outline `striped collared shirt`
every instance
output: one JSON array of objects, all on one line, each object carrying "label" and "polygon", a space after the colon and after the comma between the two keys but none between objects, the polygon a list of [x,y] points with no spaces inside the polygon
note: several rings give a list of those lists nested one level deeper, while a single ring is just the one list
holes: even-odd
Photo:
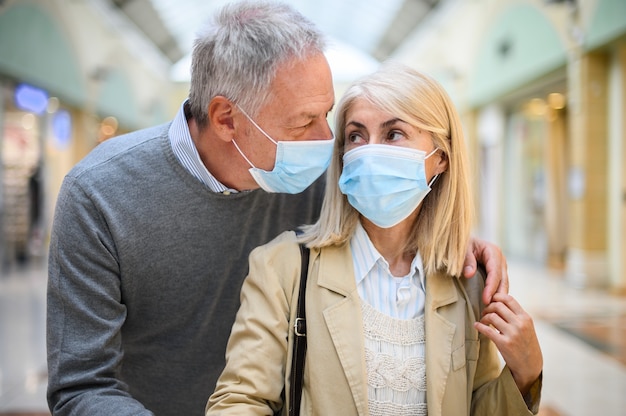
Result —
[{"label": "striped collared shirt", "polygon": [[239,191],[226,187],[211,174],[203,163],[192,139],[187,122],[188,114],[188,103],[186,100],[181,106],[172,123],[169,130],[169,137],[173,152],[186,170],[208,187],[212,192],[225,193],[235,193]]},{"label": "striped collared shirt", "polygon": [[418,252],[412,262],[410,271],[405,277],[395,277],[391,274],[388,263],[374,246],[360,222],[350,242],[358,293],[361,298],[377,310],[387,315],[401,319],[413,319],[423,314],[425,305],[425,285],[423,267],[421,257]]}]

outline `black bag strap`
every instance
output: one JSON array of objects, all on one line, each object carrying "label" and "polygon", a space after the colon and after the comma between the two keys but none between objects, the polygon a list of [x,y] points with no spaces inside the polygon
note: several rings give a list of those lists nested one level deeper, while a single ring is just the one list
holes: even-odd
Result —
[{"label": "black bag strap", "polygon": [[298,416],[300,412],[302,389],[306,347],[307,347],[306,332],[305,305],[306,282],[308,273],[309,254],[310,250],[304,244],[299,244],[301,253],[301,272],[296,319],[294,325],[294,338],[292,359],[289,408],[289,416]]}]

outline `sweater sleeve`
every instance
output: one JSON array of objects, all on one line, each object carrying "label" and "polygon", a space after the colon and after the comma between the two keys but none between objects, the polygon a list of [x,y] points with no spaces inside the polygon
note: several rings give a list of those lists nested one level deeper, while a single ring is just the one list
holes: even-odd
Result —
[{"label": "sweater sleeve", "polygon": [[88,196],[72,177],[68,176],[59,193],[51,237],[48,278],[47,307],[47,346],[49,379],[47,396],[49,405],[54,415],[153,415],[143,405],[131,397],[125,384],[118,379],[123,352],[121,345],[121,328],[126,318],[126,308],[122,301],[120,275],[116,252],[105,221]]},{"label": "sweater sleeve", "polygon": [[284,233],[271,243],[253,250],[250,256],[249,273],[244,282],[241,292],[241,304],[228,343],[226,354],[226,366],[217,383],[216,390],[209,399],[206,409],[206,415],[272,415],[283,407],[283,399],[281,394],[285,386],[285,370],[288,357],[288,345],[290,314],[290,305],[293,301],[294,289],[299,271],[299,251],[292,232]]}]

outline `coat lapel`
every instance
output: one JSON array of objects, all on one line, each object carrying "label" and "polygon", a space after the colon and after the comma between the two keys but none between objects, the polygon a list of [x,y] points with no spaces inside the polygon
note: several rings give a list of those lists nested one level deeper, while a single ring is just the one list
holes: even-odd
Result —
[{"label": "coat lapel", "polygon": [[452,344],[453,336],[457,326],[438,312],[439,308],[458,301],[458,295],[452,277],[439,273],[427,276],[426,284],[425,324],[426,350],[427,397],[429,416],[437,416],[442,415],[443,399],[451,366]]},{"label": "coat lapel", "polygon": [[364,338],[360,298],[357,292],[349,244],[340,247],[325,249],[324,256],[320,262],[319,279],[318,283],[322,287],[336,294],[333,301],[323,311],[326,324],[350,387],[359,415],[367,415],[367,383],[365,377],[365,363],[363,354],[355,354],[354,351],[364,351]]}]

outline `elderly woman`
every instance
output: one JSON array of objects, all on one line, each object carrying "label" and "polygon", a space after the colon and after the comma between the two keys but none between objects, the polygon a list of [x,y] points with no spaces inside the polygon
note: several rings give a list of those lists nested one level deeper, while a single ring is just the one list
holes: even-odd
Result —
[{"label": "elderly woman", "polygon": [[[310,248],[306,301],[307,350],[300,409],[302,415],[521,415],[538,413],[543,359],[532,320],[513,297],[498,292],[488,306],[481,304],[483,277],[460,278],[471,227],[472,206],[464,142],[460,120],[450,98],[436,81],[408,67],[390,64],[352,85],[338,104],[336,120],[336,143],[321,215],[317,223],[303,228],[304,233],[287,232],[251,253],[249,274],[241,291],[241,305],[228,345],[226,366],[207,405],[207,415],[270,415],[290,405],[282,392],[290,386],[291,351],[300,272],[299,242]],[[503,369],[497,350],[507,364]]]}]

